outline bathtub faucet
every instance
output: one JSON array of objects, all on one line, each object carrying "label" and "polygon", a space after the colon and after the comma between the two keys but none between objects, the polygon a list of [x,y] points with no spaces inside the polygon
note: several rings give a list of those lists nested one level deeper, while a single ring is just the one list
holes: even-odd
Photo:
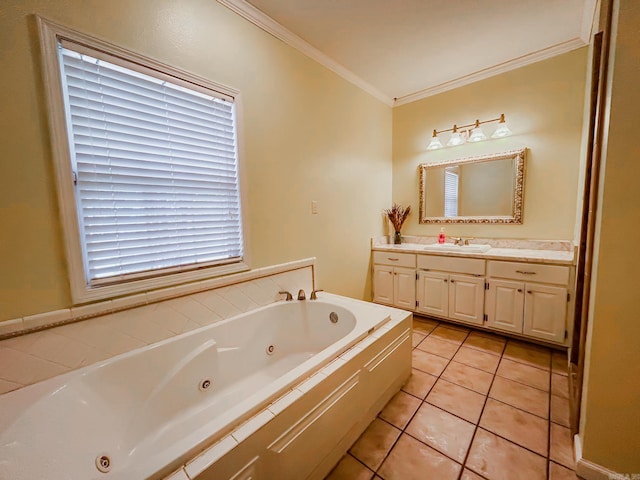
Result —
[{"label": "bathtub faucet", "polygon": [[317,298],[317,292],[321,292],[324,290],[320,289],[316,289],[318,290],[313,290],[310,296],[310,300],[316,300]]},{"label": "bathtub faucet", "polygon": [[279,294],[285,294],[286,296],[285,300],[288,301],[292,301],[293,299],[292,294],[290,292],[286,291],[280,291]]},{"label": "bathtub faucet", "polygon": [[297,299],[300,300],[305,300],[306,298],[306,297],[305,293],[303,289],[300,289],[298,293]]}]

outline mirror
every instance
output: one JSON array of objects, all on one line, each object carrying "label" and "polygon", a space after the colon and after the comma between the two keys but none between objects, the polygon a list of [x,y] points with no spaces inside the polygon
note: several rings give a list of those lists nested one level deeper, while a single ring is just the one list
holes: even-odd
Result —
[{"label": "mirror", "polygon": [[420,223],[473,223],[522,224],[522,213],[526,148],[502,153],[466,158],[443,162],[420,164]]}]

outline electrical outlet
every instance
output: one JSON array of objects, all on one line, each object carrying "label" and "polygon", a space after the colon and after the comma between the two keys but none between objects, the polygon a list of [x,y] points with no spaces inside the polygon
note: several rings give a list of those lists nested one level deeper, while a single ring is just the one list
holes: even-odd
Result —
[{"label": "electrical outlet", "polygon": [[312,200],[311,203],[311,213],[314,214],[318,214],[318,201]]}]

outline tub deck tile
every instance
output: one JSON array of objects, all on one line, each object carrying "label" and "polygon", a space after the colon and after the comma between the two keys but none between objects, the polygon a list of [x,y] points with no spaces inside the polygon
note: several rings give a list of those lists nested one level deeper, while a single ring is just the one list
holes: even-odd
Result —
[{"label": "tub deck tile", "polygon": [[237,441],[239,443],[246,439],[271,420],[275,415],[268,409],[262,411],[240,426],[232,432],[232,435]]},{"label": "tub deck tile", "polygon": [[190,478],[194,478],[234,448],[239,443],[231,435],[227,435],[206,450],[194,459],[186,464],[184,469],[189,477]]},{"label": "tub deck tile", "polygon": [[307,393],[309,391],[327,377],[322,371],[319,371],[297,386],[296,388],[303,393]]},{"label": "tub deck tile", "polygon": [[269,406],[269,410],[273,413],[274,416],[279,414],[304,394],[300,390],[295,389],[290,391],[281,397]]},{"label": "tub deck tile", "polygon": [[180,469],[174,472],[168,476],[163,479],[165,480],[190,480],[183,468],[180,468]]}]

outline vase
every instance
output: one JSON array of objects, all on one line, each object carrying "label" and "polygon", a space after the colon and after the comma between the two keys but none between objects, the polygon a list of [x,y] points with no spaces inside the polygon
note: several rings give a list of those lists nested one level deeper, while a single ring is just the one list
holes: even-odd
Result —
[{"label": "vase", "polygon": [[395,231],[394,236],[394,244],[401,244],[402,237],[401,236],[401,232],[399,231]]}]

